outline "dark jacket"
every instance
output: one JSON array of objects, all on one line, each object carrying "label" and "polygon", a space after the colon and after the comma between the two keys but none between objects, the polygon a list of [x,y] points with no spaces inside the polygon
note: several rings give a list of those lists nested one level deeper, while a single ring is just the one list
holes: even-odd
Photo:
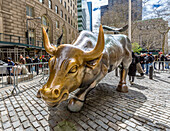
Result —
[{"label": "dark jacket", "polygon": [[[12,61],[8,62],[8,65],[11,66],[11,65],[14,66],[14,62]],[[7,70],[9,70],[13,67],[7,67]]]},{"label": "dark jacket", "polygon": [[29,59],[26,59],[26,63],[33,63],[33,62],[31,58],[27,58]]},{"label": "dark jacket", "polygon": [[152,63],[154,60],[155,59],[151,56],[147,56],[146,58],[145,56],[145,60],[146,64]]},{"label": "dark jacket", "polygon": [[35,58],[33,62],[34,63],[39,63],[40,61],[40,59],[39,58]]},{"label": "dark jacket", "polygon": [[128,75],[133,76],[137,75],[136,74],[136,70],[137,70],[136,66],[139,61],[137,56],[132,53],[132,63],[130,65]]},{"label": "dark jacket", "polygon": [[139,60],[140,58],[140,63],[143,64],[145,64],[145,61],[144,56],[140,56]]}]

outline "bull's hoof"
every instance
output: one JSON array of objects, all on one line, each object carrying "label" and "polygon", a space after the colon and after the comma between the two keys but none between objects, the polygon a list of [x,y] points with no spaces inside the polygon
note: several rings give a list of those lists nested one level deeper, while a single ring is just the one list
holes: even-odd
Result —
[{"label": "bull's hoof", "polygon": [[68,105],[68,109],[72,112],[79,112],[82,108],[84,104],[85,103],[78,100],[74,99],[76,98],[71,98],[69,101]]},{"label": "bull's hoof", "polygon": [[117,88],[115,89],[120,92],[127,93],[128,92],[128,88],[126,84],[119,84]]},{"label": "bull's hoof", "polygon": [[40,89],[37,93],[37,98],[41,98]]}]

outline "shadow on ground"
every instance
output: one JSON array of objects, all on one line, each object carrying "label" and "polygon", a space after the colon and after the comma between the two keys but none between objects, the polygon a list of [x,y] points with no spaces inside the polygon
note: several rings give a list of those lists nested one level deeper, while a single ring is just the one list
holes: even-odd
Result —
[{"label": "shadow on ground", "polygon": [[[51,130],[60,131],[64,130],[66,127],[70,130],[69,131],[77,129],[78,131],[83,130],[91,129],[100,131],[102,130],[106,130],[109,128],[111,128],[115,130],[119,130],[120,129],[122,124],[127,123],[126,121],[133,118],[133,120],[141,124],[142,126],[142,122],[146,122],[147,118],[142,117],[138,116],[135,115],[136,110],[140,108],[147,99],[145,95],[139,92],[130,89],[128,93],[120,93],[116,91],[116,87],[105,83],[100,83],[95,89],[91,91],[87,97],[85,104],[82,110],[78,113],[70,113],[67,109],[67,103],[66,101],[61,103],[58,107],[52,108],[48,108],[50,112],[49,121],[50,127],[51,125]],[[138,85],[138,88],[144,88],[142,87]]]}]

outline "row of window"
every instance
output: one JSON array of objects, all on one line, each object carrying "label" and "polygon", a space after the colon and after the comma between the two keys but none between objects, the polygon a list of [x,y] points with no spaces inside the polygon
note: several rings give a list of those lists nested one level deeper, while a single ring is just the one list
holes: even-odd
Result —
[{"label": "row of window", "polygon": [[[76,28],[76,26],[75,23],[73,23],[73,21],[70,19],[70,17],[69,17],[65,14],[65,16],[63,15],[63,11],[62,10],[60,10],[60,16],[65,19],[69,24],[71,24],[73,27]],[[34,10],[33,7],[29,6],[28,5],[26,6],[26,14],[28,16],[34,17]],[[56,9],[56,12],[58,14],[58,6],[56,4],[55,9]],[[42,23],[43,23],[43,25],[45,25],[45,23],[43,23],[44,20],[43,20],[43,18],[42,18]],[[65,18],[64,18],[65,17]]]}]

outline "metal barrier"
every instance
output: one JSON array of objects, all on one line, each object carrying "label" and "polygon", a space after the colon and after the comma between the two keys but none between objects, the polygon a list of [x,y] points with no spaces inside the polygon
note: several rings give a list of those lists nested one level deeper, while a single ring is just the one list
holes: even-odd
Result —
[{"label": "metal barrier", "polygon": [[48,62],[42,62],[40,63],[36,63],[26,64],[11,66],[0,66],[0,72],[3,74],[0,74],[0,88],[2,88],[10,86],[13,88],[11,93],[14,94],[14,92],[18,93],[20,91],[19,89],[19,85],[20,83],[32,80],[38,78],[40,79],[39,82],[41,84],[45,83],[47,81],[49,74]]}]

